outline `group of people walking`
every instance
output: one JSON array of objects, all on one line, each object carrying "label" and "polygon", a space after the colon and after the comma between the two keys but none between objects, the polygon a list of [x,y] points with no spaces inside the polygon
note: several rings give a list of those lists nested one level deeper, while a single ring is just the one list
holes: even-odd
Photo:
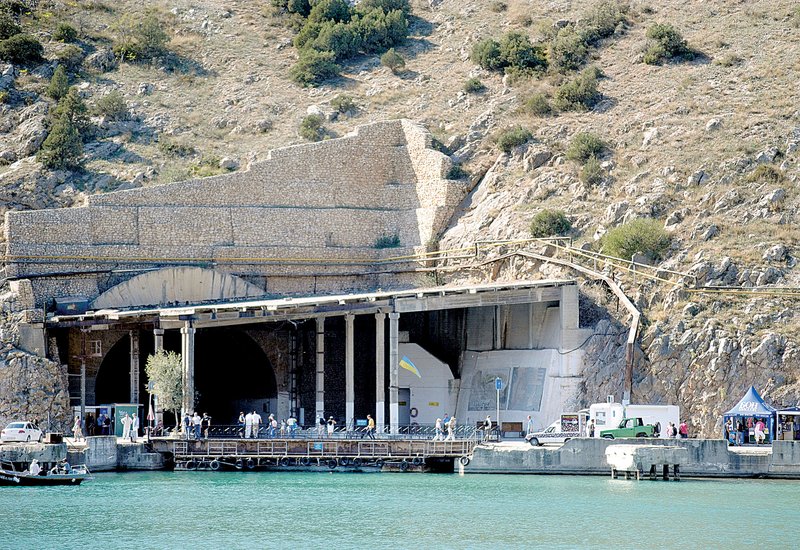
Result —
[{"label": "group of people walking", "polygon": [[[456,421],[456,416],[451,417],[447,412],[443,418],[437,418],[435,424],[435,433],[433,441],[447,441],[455,439]],[[444,436],[445,429],[447,432],[447,437]]]},{"label": "group of people walking", "polygon": [[187,439],[194,439],[198,440],[209,437],[209,432],[211,425],[211,417],[205,412],[201,417],[197,411],[190,415],[188,412],[184,415],[183,424],[184,437]]},{"label": "group of people walking", "polygon": [[[276,418],[274,414],[270,413],[265,425],[267,437],[272,438],[279,437],[294,437],[298,428],[298,424],[297,419],[293,416],[279,422]],[[240,437],[247,439],[261,437],[263,420],[260,414],[255,410],[247,413],[241,412],[238,419]]]}]

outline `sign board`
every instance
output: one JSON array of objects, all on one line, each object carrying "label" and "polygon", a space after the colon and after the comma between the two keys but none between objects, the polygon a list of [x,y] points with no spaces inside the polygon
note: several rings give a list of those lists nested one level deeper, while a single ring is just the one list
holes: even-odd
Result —
[{"label": "sign board", "polygon": [[503,388],[503,382],[501,378],[500,377],[496,377],[498,378],[495,378],[495,388],[497,391],[501,391]]}]

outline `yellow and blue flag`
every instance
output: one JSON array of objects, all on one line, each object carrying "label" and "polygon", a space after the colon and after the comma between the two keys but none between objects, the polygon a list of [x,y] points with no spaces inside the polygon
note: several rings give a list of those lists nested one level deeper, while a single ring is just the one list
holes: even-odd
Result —
[{"label": "yellow and blue flag", "polygon": [[417,377],[421,378],[420,372],[415,365],[407,356],[403,356],[399,363],[400,367],[411,372],[417,376]]}]

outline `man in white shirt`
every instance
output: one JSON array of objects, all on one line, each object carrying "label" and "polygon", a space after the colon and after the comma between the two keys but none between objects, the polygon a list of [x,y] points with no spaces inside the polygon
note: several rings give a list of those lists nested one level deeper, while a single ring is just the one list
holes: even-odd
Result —
[{"label": "man in white shirt", "polygon": [[33,459],[30,464],[29,466],[29,470],[30,474],[34,476],[38,476],[41,471],[41,467],[39,464],[37,459]]},{"label": "man in white shirt", "polygon": [[194,429],[195,439],[197,440],[201,439],[201,430],[202,418],[196,411],[192,418]]},{"label": "man in white shirt", "polygon": [[253,414],[250,412],[248,412],[244,419],[245,425],[245,430],[244,437],[248,439],[250,438],[252,433],[253,419]]},{"label": "man in white shirt", "polygon": [[260,425],[262,421],[260,414],[255,411],[253,411],[252,421],[253,425],[252,429],[253,431],[253,438],[259,438],[259,433]]},{"label": "man in white shirt", "polygon": [[130,437],[132,442],[136,442],[138,437],[138,433],[140,425],[139,419],[136,413],[133,413],[132,417],[130,421]]},{"label": "man in white shirt", "polygon": [[131,419],[128,414],[129,413],[125,413],[121,420],[123,428],[122,438],[127,440],[130,436]]}]

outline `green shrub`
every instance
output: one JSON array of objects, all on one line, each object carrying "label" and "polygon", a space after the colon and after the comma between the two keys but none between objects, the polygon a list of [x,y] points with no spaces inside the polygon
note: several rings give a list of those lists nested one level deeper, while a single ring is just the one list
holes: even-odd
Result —
[{"label": "green shrub", "polygon": [[15,34],[9,38],[0,42],[0,60],[6,61],[16,64],[26,64],[40,61],[44,50],[40,42],[35,38],[26,34]]},{"label": "green shrub", "polygon": [[112,120],[125,120],[129,118],[129,113],[127,105],[122,94],[118,90],[114,90],[96,100],[95,107],[95,114],[108,118]]},{"label": "green shrub", "polygon": [[625,24],[627,7],[623,4],[610,0],[599,3],[582,18],[579,25],[578,32],[587,45],[592,45],[604,38],[610,37],[614,34],[621,24]]},{"label": "green shrub", "polygon": [[304,117],[299,126],[299,135],[303,138],[309,141],[319,141],[323,139],[325,132],[323,125],[323,118],[319,115],[309,115]]},{"label": "green shrub", "polygon": [[782,182],[784,178],[783,172],[778,168],[772,165],[764,164],[760,164],[756,168],[748,177],[747,180],[754,183],[758,182],[776,184]]},{"label": "green shrub", "polygon": [[485,90],[485,87],[481,80],[477,78],[469,78],[465,83],[463,88],[465,92],[470,93],[479,93]]},{"label": "green shrub", "polygon": [[349,22],[351,18],[351,11],[349,3],[345,0],[318,0],[312,4],[311,10],[308,16],[308,24],[327,22]]},{"label": "green shrub", "polygon": [[542,70],[547,68],[547,60],[543,47],[534,45],[530,41],[529,37],[522,33],[512,31],[503,36],[500,41],[499,46],[501,55],[506,65],[516,69],[527,70]]},{"label": "green shrub", "polygon": [[78,46],[73,44],[69,44],[59,51],[56,55],[56,57],[60,64],[65,66],[69,70],[74,71],[79,67],[84,58],[84,51]]},{"label": "green shrub", "polygon": [[405,69],[405,59],[396,52],[394,48],[391,48],[383,54],[380,59],[382,65],[390,69],[395,75]]},{"label": "green shrub", "polygon": [[75,169],[80,167],[80,162],[83,151],[82,141],[78,130],[68,115],[62,114],[53,124],[49,133],[37,155],[37,159],[48,169]]},{"label": "green shrub", "polygon": [[524,109],[531,114],[542,117],[542,116],[546,116],[552,113],[552,108],[546,95],[542,93],[537,93],[524,101]]},{"label": "green shrub", "polygon": [[567,150],[566,155],[567,159],[581,162],[585,162],[594,157],[598,157],[606,150],[606,145],[597,135],[586,132],[582,132],[576,134],[573,138]]},{"label": "green shrub", "polygon": [[352,57],[358,53],[362,46],[362,40],[361,36],[353,25],[339,22],[337,23],[329,21],[322,24],[317,35],[312,44],[315,49],[321,51],[329,51],[334,53],[336,60],[342,60]]},{"label": "green shrub", "polygon": [[411,13],[411,8],[409,0],[363,0],[357,5],[360,12],[367,12],[376,9],[380,9],[387,13],[397,10],[401,11],[407,14]]},{"label": "green shrub", "polygon": [[548,53],[548,59],[549,65],[553,70],[564,73],[576,70],[582,66],[585,62],[588,54],[588,49],[584,40],[572,27],[565,27],[560,30],[549,46]]},{"label": "green shrub", "polygon": [[506,11],[508,7],[506,3],[502,1],[498,0],[493,0],[489,6],[490,10],[496,13],[501,13]]},{"label": "green shrub", "polygon": [[298,14],[302,16],[308,16],[311,10],[311,5],[309,0],[288,0],[286,3],[286,7],[289,12]]},{"label": "green shrub", "polygon": [[594,106],[598,97],[597,70],[592,67],[588,67],[571,80],[566,82],[559,87],[556,91],[553,104],[556,108],[563,111],[576,111],[587,110]]},{"label": "green shrub", "polygon": [[648,28],[646,35],[649,41],[643,60],[646,64],[659,64],[665,60],[673,59],[678,57],[689,58],[693,57],[693,52],[689,49],[686,41],[679,32],[670,24],[659,24],[657,23]]},{"label": "green shrub", "polygon": [[54,30],[53,38],[58,41],[65,42],[72,42],[76,40],[78,36],[78,33],[76,29],[68,23],[62,22],[57,25],[55,32]]},{"label": "green shrub", "polygon": [[544,238],[554,236],[562,236],[571,230],[571,223],[563,211],[545,209],[537,213],[532,220],[530,226],[530,232],[532,237],[537,238]]},{"label": "green shrub", "polygon": [[59,100],[67,95],[69,88],[69,80],[66,71],[62,65],[58,65],[55,70],[52,76],[49,84],[46,90],[46,95],[56,100]]},{"label": "green shrub", "polygon": [[500,43],[493,39],[485,39],[478,42],[473,46],[471,54],[471,60],[483,68],[489,70],[498,70],[504,67],[505,63],[500,51]]},{"label": "green shrub", "polygon": [[362,50],[366,53],[372,53],[381,52],[402,42],[408,35],[408,22],[405,12],[398,10],[385,12],[381,9],[374,9],[356,18],[353,22],[362,39]]},{"label": "green shrub", "polygon": [[794,27],[799,28],[800,28],[800,6],[796,6],[798,7],[795,7],[792,15],[792,23]]},{"label": "green shrub", "polygon": [[9,92],[5,90],[0,90],[0,104],[5,104],[9,102],[10,96]]},{"label": "green shrub", "polygon": [[9,38],[22,32],[21,28],[16,21],[11,13],[8,11],[0,9],[0,40],[4,40]]},{"label": "green shrub", "polygon": [[348,95],[343,94],[337,96],[331,100],[330,105],[338,112],[343,114],[346,113],[356,111],[357,109],[356,103],[352,97]]},{"label": "green shrub", "polygon": [[196,150],[193,146],[186,144],[181,144],[163,136],[159,137],[158,147],[159,151],[168,156],[175,157],[186,157],[195,154]]},{"label": "green shrub", "polygon": [[128,14],[120,18],[112,27],[116,35],[116,39],[112,49],[117,57],[127,61],[148,60],[163,55],[167,52],[166,44],[170,41],[162,23],[154,13],[148,13],[144,17],[138,18]]},{"label": "green shrub", "polygon": [[527,129],[521,126],[517,126],[501,132],[497,137],[496,142],[499,148],[504,152],[509,153],[515,148],[529,141],[532,137],[532,133]]},{"label": "green shrub", "polygon": [[585,163],[581,169],[580,174],[580,179],[586,186],[594,186],[599,185],[603,181],[605,174],[600,162],[596,156],[591,156]]},{"label": "green shrub", "polygon": [[601,240],[602,253],[628,260],[636,253],[641,253],[655,261],[661,260],[671,244],[671,238],[664,228],[662,223],[657,220],[649,218],[639,218],[612,229]]},{"label": "green shrub", "polygon": [[377,238],[373,247],[377,249],[396,248],[400,247],[401,242],[398,234],[394,234],[392,235],[383,235]]},{"label": "green shrub", "polygon": [[452,180],[456,180],[463,179],[469,177],[469,172],[463,168],[462,164],[453,164],[446,175],[446,179]]},{"label": "green shrub", "polygon": [[335,62],[335,54],[332,52],[321,52],[311,49],[302,50],[299,61],[290,69],[290,75],[293,80],[303,86],[310,86],[318,84],[328,79],[338,76],[340,68]]}]

